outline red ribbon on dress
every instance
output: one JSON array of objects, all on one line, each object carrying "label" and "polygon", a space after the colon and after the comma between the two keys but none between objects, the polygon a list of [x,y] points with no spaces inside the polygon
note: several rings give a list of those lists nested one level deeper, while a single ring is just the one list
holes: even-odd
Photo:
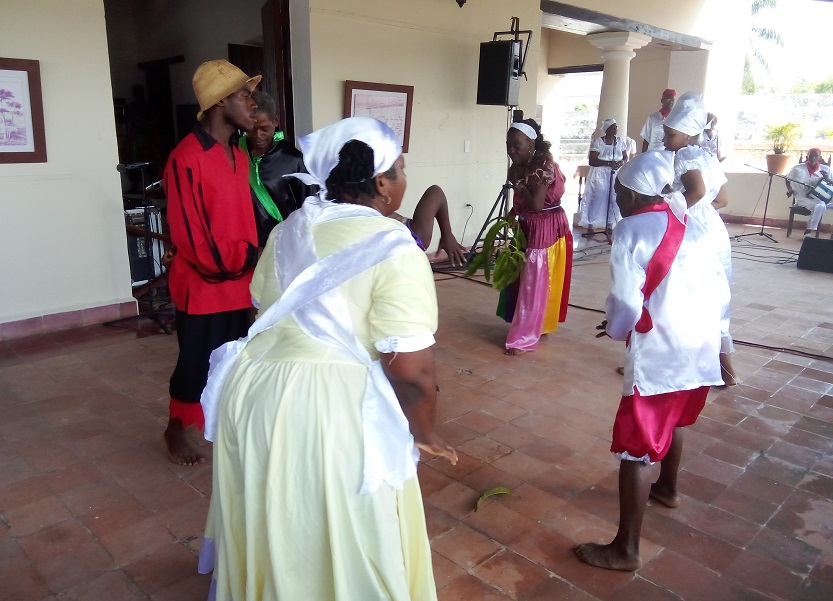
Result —
[{"label": "red ribbon on dress", "polygon": [[650,212],[666,212],[668,219],[666,231],[654,254],[649,261],[646,270],[646,280],[642,290],[644,299],[642,313],[634,329],[640,333],[646,333],[651,330],[653,326],[651,317],[645,305],[652,294],[667,275],[682,243],[685,232],[686,226],[677,219],[667,202],[662,202],[642,207],[632,212],[633,215]]}]

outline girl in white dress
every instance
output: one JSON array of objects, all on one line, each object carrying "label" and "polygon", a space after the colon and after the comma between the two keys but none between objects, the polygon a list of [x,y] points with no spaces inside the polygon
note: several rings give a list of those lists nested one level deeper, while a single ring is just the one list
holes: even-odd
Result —
[{"label": "girl in white dress", "polygon": [[[690,217],[700,222],[709,233],[707,242],[717,254],[722,264],[727,282],[731,284],[732,268],[730,239],[726,227],[716,210],[728,205],[728,197],[725,187],[727,181],[717,157],[698,145],[698,141],[709,121],[707,112],[700,93],[687,92],[678,99],[664,123],[665,134],[664,141],[666,149],[675,152],[675,174],[674,189],[682,192],[685,198]],[[730,355],[734,350],[732,338],[729,332],[730,312],[728,304],[721,325],[722,334],[720,358],[723,378],[726,385],[731,386],[736,384],[735,374]]]}]

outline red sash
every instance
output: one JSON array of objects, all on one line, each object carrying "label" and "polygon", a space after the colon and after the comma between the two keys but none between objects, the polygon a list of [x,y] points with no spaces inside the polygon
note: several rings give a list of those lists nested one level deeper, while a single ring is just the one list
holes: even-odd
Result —
[{"label": "red sash", "polygon": [[654,254],[649,261],[646,270],[646,280],[642,290],[644,299],[642,312],[641,316],[634,329],[640,333],[645,333],[651,330],[653,326],[651,317],[645,305],[646,305],[650,297],[667,275],[682,243],[686,228],[685,224],[680,222],[666,202],[661,202],[636,209],[632,214],[638,214],[650,212],[666,212],[668,220],[665,234]]}]

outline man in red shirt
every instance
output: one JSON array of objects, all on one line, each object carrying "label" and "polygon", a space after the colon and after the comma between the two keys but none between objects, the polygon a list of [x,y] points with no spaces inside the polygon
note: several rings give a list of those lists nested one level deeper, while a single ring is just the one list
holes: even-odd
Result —
[{"label": "man in red shirt", "polygon": [[248,130],[253,126],[257,107],[250,95],[262,76],[250,77],[225,60],[212,60],[199,65],[193,77],[193,88],[201,109],[194,131],[184,138],[171,153],[164,173],[171,241],[176,250],[169,270],[169,287],[176,310],[176,325],[179,348],[178,360],[170,381],[170,406],[169,421],[164,437],[171,460],[179,465],[194,465],[205,460],[188,441],[186,431],[190,426],[201,430],[205,424],[199,398],[206,383],[211,351],[229,341],[246,335],[250,322],[251,299],[249,286],[257,256],[257,236],[249,189],[247,156],[229,141],[237,129]]}]

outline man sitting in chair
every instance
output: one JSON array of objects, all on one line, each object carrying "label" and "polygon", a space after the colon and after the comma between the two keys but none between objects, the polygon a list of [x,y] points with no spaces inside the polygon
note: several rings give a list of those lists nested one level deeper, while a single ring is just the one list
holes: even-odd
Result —
[{"label": "man sitting in chair", "polygon": [[[811,148],[808,153],[806,162],[795,165],[786,177],[787,197],[794,196],[796,205],[811,210],[805,236],[810,236],[815,234],[818,228],[825,209],[833,209],[833,196],[828,195],[825,201],[810,195],[813,188],[823,180],[828,183],[833,184],[833,180],[829,166],[821,163],[821,151],[817,148]],[[829,189],[833,192],[833,186]]]}]

